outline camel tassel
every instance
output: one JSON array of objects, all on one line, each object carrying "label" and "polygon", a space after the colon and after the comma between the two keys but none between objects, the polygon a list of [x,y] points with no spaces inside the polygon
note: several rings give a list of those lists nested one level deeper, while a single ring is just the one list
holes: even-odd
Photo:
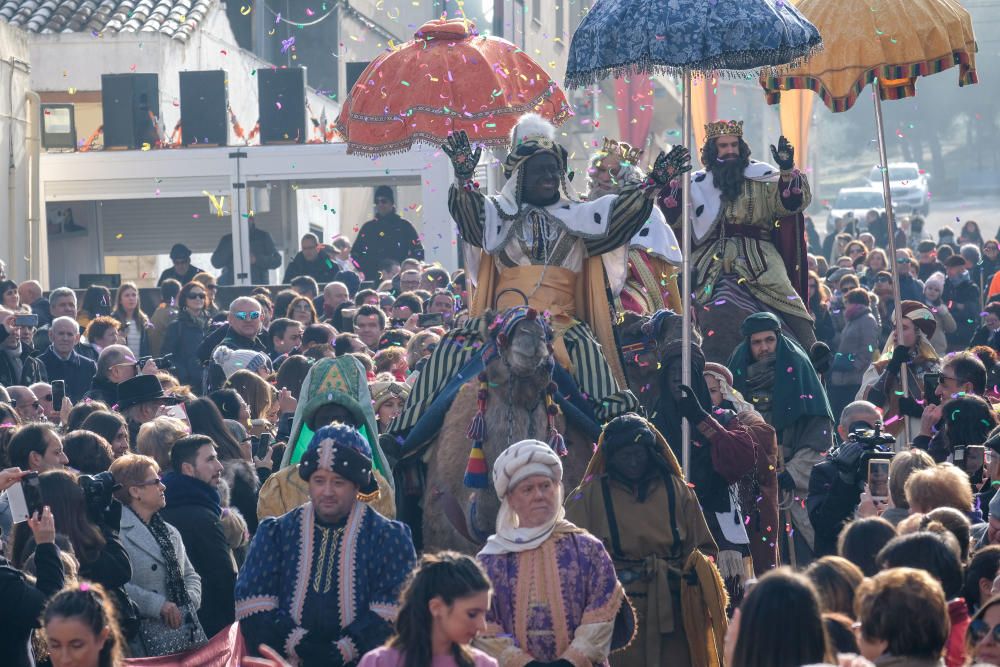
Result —
[{"label": "camel tassel", "polygon": [[556,452],[558,456],[563,457],[567,456],[568,452],[564,438],[561,433],[553,429],[548,443],[552,449]]},{"label": "camel tassel", "polygon": [[477,412],[473,418],[467,430],[467,436],[470,440],[480,443],[485,440],[486,434],[486,425],[485,418],[486,404],[488,396],[488,380],[485,371],[480,373],[478,377],[479,383],[479,388],[477,394]]},{"label": "camel tassel", "polygon": [[475,441],[471,450],[464,478],[464,485],[469,488],[487,488],[487,479],[485,458],[482,445],[482,441]]}]

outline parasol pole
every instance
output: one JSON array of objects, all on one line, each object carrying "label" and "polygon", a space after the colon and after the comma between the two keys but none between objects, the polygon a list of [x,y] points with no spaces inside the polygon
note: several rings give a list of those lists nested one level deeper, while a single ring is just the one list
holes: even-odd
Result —
[{"label": "parasol pole", "polygon": [[[892,276],[894,307],[895,336],[896,344],[900,342],[902,327],[902,315],[898,263],[896,259],[896,249],[895,238],[896,228],[891,196],[890,181],[886,151],[880,91],[880,79],[876,78],[873,82],[874,104],[882,182],[888,230],[888,246],[890,257],[890,269]],[[901,369],[900,377],[902,396],[908,396],[908,370],[905,363]],[[903,423],[903,434],[907,445],[910,441],[908,417],[900,416]]]},{"label": "parasol pole", "polygon": [[[681,289],[683,314],[682,325],[682,382],[690,387],[692,382],[691,373],[691,286],[690,273],[691,225],[689,216],[690,204],[690,172],[686,172],[682,177],[681,225],[682,235],[681,249],[682,255]],[[690,68],[684,68],[682,76],[682,145],[690,151],[692,142],[691,113],[691,85],[692,77]],[[682,464],[685,478],[689,480],[690,466],[690,423],[686,418],[682,418]]]}]

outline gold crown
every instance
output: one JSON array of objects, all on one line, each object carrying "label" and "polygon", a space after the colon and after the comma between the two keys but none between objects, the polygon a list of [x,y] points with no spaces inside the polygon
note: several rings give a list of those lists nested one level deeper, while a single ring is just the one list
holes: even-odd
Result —
[{"label": "gold crown", "polygon": [[621,142],[604,136],[602,151],[610,155],[614,155],[624,161],[634,165],[636,164],[645,150],[636,148],[625,142]]},{"label": "gold crown", "polygon": [[742,137],[743,133],[743,121],[718,121],[709,123],[705,126],[706,132],[706,139],[711,139],[717,137],[726,135],[733,136]]}]

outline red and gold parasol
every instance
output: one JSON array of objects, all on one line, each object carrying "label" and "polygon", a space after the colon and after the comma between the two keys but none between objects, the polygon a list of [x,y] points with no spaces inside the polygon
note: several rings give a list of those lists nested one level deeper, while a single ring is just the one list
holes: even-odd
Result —
[{"label": "red and gold parasol", "polygon": [[464,130],[473,142],[488,146],[508,145],[510,131],[523,113],[536,112],[558,126],[573,114],[563,92],[542,67],[516,46],[502,39],[477,35],[474,23],[459,19],[429,21],[419,28],[412,41],[378,57],[368,66],[350,92],[337,121],[337,130],[348,143],[348,152],[375,156],[407,151],[418,141],[440,146],[451,132]]}]

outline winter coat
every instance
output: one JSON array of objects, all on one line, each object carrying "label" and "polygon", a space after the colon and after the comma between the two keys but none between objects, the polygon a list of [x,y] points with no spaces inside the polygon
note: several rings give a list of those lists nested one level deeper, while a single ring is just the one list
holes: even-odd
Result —
[{"label": "winter coat", "polygon": [[[290,284],[292,279],[301,276],[312,277],[322,289],[325,284],[335,280],[340,267],[332,256],[332,249],[327,246],[321,246],[317,258],[311,262],[307,260],[301,251],[297,253],[289,264],[285,272],[282,284]],[[280,316],[284,316],[283,312]]]},{"label": "winter coat", "polygon": [[864,373],[877,353],[880,333],[879,326],[869,307],[862,306],[856,311],[850,308],[845,308],[845,326],[841,334],[830,377],[830,385],[859,387]]},{"label": "winter coat", "polygon": [[63,360],[50,345],[38,358],[45,366],[49,383],[60,379],[65,381],[66,395],[73,404],[77,403],[90,388],[97,371],[97,367],[95,362],[81,355],[75,351],[71,351],[69,360]]},{"label": "winter coat", "polygon": [[84,395],[84,400],[101,401],[112,407],[116,405],[118,401],[118,389],[116,384],[103,377],[95,376],[92,382],[90,390]]},{"label": "winter coat", "polygon": [[234,591],[236,576],[236,564],[222,527],[220,498],[216,489],[192,476],[169,472],[162,478],[166,488],[167,505],[161,512],[161,516],[179,531],[191,562],[202,579],[202,603],[198,615],[206,635],[211,637],[235,621],[235,604]]},{"label": "winter coat", "polygon": [[[269,270],[278,268],[281,264],[281,257],[276,248],[271,234],[251,223],[249,227],[249,237],[251,260],[251,280],[253,284],[269,284]],[[231,233],[223,236],[211,257],[212,266],[222,270],[218,281],[218,285],[230,285],[234,284],[233,238]]]},{"label": "winter coat", "polygon": [[4,350],[0,350],[0,385],[5,386],[19,385],[27,387],[34,383],[47,381],[47,376],[45,365],[36,358],[31,356],[31,349],[22,345],[22,350],[20,354],[20,358],[22,365],[21,372],[17,373],[15,366]]},{"label": "winter coat", "polygon": [[982,345],[991,347],[1000,354],[1000,334],[991,330],[985,325],[979,327],[969,343],[969,348]]},{"label": "winter coat", "polygon": [[[132,578],[125,586],[128,595],[137,606],[143,626],[151,633],[161,632],[166,633],[168,629],[161,618],[160,612],[167,599],[168,576],[166,568],[167,564],[159,545],[147,527],[133,511],[126,509],[122,513],[120,539],[133,564]],[[177,529],[168,523],[167,528],[187,594],[191,600],[193,610],[197,610],[201,605],[202,588],[201,579],[187,555],[183,541]]]},{"label": "winter coat", "polygon": [[377,280],[379,275],[378,267],[380,260],[391,259],[400,262],[408,258],[424,260],[424,250],[418,235],[411,223],[394,212],[373,219],[363,224],[352,248],[352,257],[364,274],[366,280]]},{"label": "winter coat", "polygon": [[955,332],[957,327],[956,322],[945,302],[937,304],[927,304],[932,313],[934,314],[937,325],[934,334],[930,339],[931,344],[939,356],[944,357],[948,348],[947,336]]},{"label": "winter coat", "polygon": [[975,332],[978,325],[979,313],[979,288],[964,275],[959,281],[951,278],[946,279],[942,297],[942,301],[949,306],[950,311],[956,321],[956,329],[952,334],[947,336],[948,344],[950,350],[964,349]]},{"label": "winter coat", "polygon": [[175,306],[162,303],[150,317],[151,326],[148,331],[151,354],[154,356],[161,356],[161,352],[165,336],[170,324],[176,320],[179,315],[179,310]]},{"label": "winter coat", "polygon": [[174,374],[182,384],[190,385],[194,393],[202,394],[203,367],[197,353],[207,329],[207,320],[200,320],[193,317],[187,310],[183,310],[167,329],[161,349],[161,354],[173,354]]},{"label": "winter coat", "polygon": [[36,579],[34,584],[30,583],[22,571],[14,567],[0,555],[0,599],[4,600],[0,608],[0,655],[4,656],[3,663],[12,667],[29,667],[34,664],[30,654],[29,641],[32,631],[40,626],[42,613],[48,599],[60,590],[64,583],[64,571],[56,545],[47,543],[35,546],[35,565]]}]

